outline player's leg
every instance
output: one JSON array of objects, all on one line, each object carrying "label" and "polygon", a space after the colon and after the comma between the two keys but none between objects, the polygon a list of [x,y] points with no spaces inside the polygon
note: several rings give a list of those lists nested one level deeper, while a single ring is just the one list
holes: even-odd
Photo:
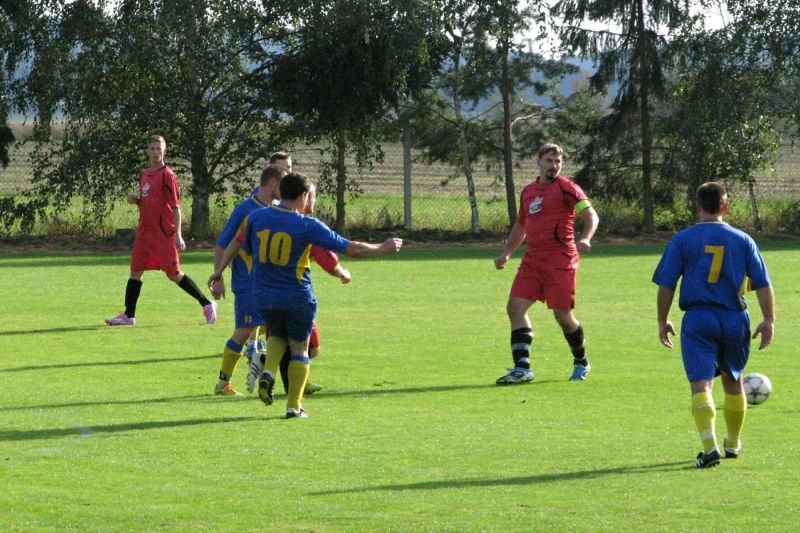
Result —
[{"label": "player's leg", "polygon": [[[319,356],[321,344],[318,326],[315,320],[309,340],[308,355],[310,360]],[[304,392],[304,396],[311,395],[324,389],[324,386],[307,380]]]},{"label": "player's leg", "polygon": [[577,270],[573,268],[552,269],[548,268],[545,273],[544,289],[546,305],[553,311],[554,317],[562,330],[573,357],[573,369],[569,380],[574,381],[584,381],[591,370],[591,366],[586,356],[584,330],[574,315]]},{"label": "player's leg", "polygon": [[246,345],[244,350],[244,354],[248,359],[252,359],[254,356],[258,355],[258,344],[257,344],[259,333],[260,327],[256,327],[252,329],[248,339],[246,341]]},{"label": "player's leg", "polygon": [[105,319],[106,324],[114,326],[119,325],[134,325],[135,321],[136,309],[142,286],[142,279],[144,270],[134,270],[132,269],[128,280],[126,284],[125,296],[124,300],[125,306],[125,311],[112,318]]},{"label": "player's leg", "polygon": [[289,347],[292,353],[289,365],[288,372],[289,383],[287,397],[287,405],[286,418],[305,418],[307,415],[301,404],[308,377],[310,370],[310,360],[308,356],[308,337],[300,342],[289,337]]},{"label": "player's leg", "polygon": [[510,346],[512,358],[514,365],[507,374],[497,379],[495,384],[502,385],[525,383],[532,381],[534,376],[532,371],[530,358],[533,335],[531,323],[528,316],[528,311],[534,301],[542,297],[542,286],[535,268],[523,261],[518,270],[511,288],[506,308],[510,323]]},{"label": "player's leg", "polygon": [[716,318],[704,309],[689,309],[684,316],[681,328],[681,347],[683,364],[691,389],[691,403],[692,415],[704,450],[698,454],[695,466],[699,468],[713,467],[719,463],[720,457],[715,430],[716,410],[712,394],[713,380],[717,370],[716,364],[719,347],[717,336],[719,327]]},{"label": "player's leg", "polygon": [[724,355],[720,364],[721,378],[725,394],[724,407],[724,418],[726,423],[727,435],[723,443],[725,458],[737,458],[741,450],[741,443],[740,436],[744,425],[747,408],[747,403],[743,388],[742,376],[749,358],[750,348],[750,329],[749,316],[746,312],[734,311],[717,311],[723,315],[720,320],[723,330],[723,337]]},{"label": "player's leg", "polygon": [[275,379],[282,358],[287,346],[286,312],[281,309],[260,309],[260,317],[263,322],[269,324],[269,334],[266,344],[266,355],[263,370],[259,378],[258,394],[261,401],[268,405],[273,404]]},{"label": "player's leg", "polygon": [[167,272],[167,277],[174,282],[183,290],[197,301],[203,310],[204,315],[207,324],[212,324],[216,322],[217,316],[216,311],[217,307],[216,303],[208,299],[189,275],[179,271],[173,273]]},{"label": "player's leg", "polygon": [[229,396],[242,396],[229,384],[242,355],[243,344],[250,334],[250,327],[237,327],[231,337],[227,342],[223,351],[223,355],[219,375],[219,380],[215,387],[215,394]]}]

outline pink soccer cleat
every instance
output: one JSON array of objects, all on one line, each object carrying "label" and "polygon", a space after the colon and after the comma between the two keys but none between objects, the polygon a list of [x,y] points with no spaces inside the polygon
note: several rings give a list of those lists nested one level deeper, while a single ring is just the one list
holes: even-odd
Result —
[{"label": "pink soccer cleat", "polygon": [[106,324],[111,326],[128,325],[135,325],[135,317],[128,317],[125,313],[121,313],[116,316],[112,318],[105,319]]},{"label": "pink soccer cleat", "polygon": [[206,324],[213,324],[217,321],[217,316],[216,309],[217,311],[217,306],[216,302],[212,301],[203,307],[203,312],[206,319]]}]

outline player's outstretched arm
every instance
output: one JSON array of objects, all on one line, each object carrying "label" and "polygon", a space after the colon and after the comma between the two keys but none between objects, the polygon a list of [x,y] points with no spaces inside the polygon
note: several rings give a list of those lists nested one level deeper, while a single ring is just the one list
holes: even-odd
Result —
[{"label": "player's outstretched arm", "polygon": [[769,285],[756,290],[756,294],[763,317],[762,322],[758,324],[751,338],[755,339],[760,336],[761,338],[759,350],[763,349],[770,344],[774,336],[774,323],[775,319],[774,312],[774,295],[772,287]]},{"label": "player's outstretched arm", "polygon": [[524,227],[518,223],[515,223],[510,233],[503,253],[494,260],[494,262],[496,269],[503,269],[511,256],[514,252],[525,240],[525,231]]},{"label": "player's outstretched arm", "polygon": [[599,224],[599,218],[595,210],[590,206],[582,210],[577,216],[583,221],[580,237],[576,243],[576,247],[580,253],[588,253],[591,249],[591,240],[596,231]]},{"label": "player's outstretched arm", "polygon": [[175,227],[175,242],[176,248],[180,251],[184,251],[186,248],[185,242],[182,236],[182,215],[180,207],[176,207],[173,211],[173,219]]},{"label": "player's outstretched arm", "polygon": [[379,244],[368,243],[356,241],[351,241],[344,252],[347,256],[362,258],[382,254],[399,252],[403,243],[402,239],[396,238],[390,238]]},{"label": "player's outstretched arm", "polygon": [[657,296],[657,313],[659,329],[659,340],[666,348],[672,348],[673,346],[670,335],[674,336],[676,332],[673,325],[668,319],[669,313],[674,296],[674,290],[663,286],[659,286]]}]

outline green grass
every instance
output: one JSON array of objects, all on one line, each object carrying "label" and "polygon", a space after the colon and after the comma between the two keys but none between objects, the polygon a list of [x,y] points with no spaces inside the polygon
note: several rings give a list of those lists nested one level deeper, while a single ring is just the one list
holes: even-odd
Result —
[{"label": "green grass", "polygon": [[[571,366],[566,344],[550,313],[539,304],[533,308],[536,381],[531,385],[503,388],[493,385],[510,361],[505,301],[516,267],[494,271],[495,249],[407,249],[389,259],[345,260],[355,279],[347,287],[315,270],[323,347],[311,377],[328,388],[304,401],[310,419],[283,421],[282,397],[269,409],[252,397],[236,401],[212,397],[222,348],[232,329],[232,300],[222,301],[219,324],[205,327],[199,307],[160,273],[147,273],[134,328],[110,328],[100,324],[121,307],[128,262],[127,254],[2,255],[0,265],[3,274],[0,367],[0,530],[455,531],[708,531],[712,523],[731,531],[796,531],[800,452],[800,361],[797,356],[800,297],[800,255],[795,244],[774,242],[762,246],[777,293],[777,335],[772,347],[753,354],[749,370],[768,374],[776,390],[768,402],[748,411],[742,457],[705,472],[691,468],[698,447],[679,352],[659,346],[655,321],[655,288],[649,280],[663,245],[597,246],[582,262],[576,315],[585,326],[593,371],[586,383],[566,382]],[[202,285],[211,269],[211,252],[184,254],[184,270]],[[233,383],[242,390],[245,374],[241,364]],[[714,394],[721,408],[721,387]]]}]

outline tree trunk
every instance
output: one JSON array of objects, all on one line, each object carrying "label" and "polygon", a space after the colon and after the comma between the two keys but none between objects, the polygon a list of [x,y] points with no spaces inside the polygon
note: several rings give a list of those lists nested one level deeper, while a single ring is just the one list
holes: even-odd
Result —
[{"label": "tree trunk", "polygon": [[477,201],[476,202],[474,179],[471,169],[471,164],[469,158],[469,148],[467,142],[466,133],[460,105],[461,105],[460,94],[460,63],[461,55],[460,50],[456,54],[454,65],[453,98],[453,108],[459,133],[459,140],[461,147],[461,167],[467,182],[468,195],[471,213],[471,231],[474,236],[480,235],[480,222]]},{"label": "tree trunk", "polygon": [[508,71],[508,44],[503,42],[502,51],[501,81],[500,85],[503,107],[503,153],[505,185],[509,222],[509,227],[513,227],[516,221],[517,214],[516,199],[516,195],[513,172],[513,149],[511,133],[511,125],[512,121],[511,112],[511,83]]},{"label": "tree trunk", "polygon": [[644,212],[643,228],[646,234],[655,232],[653,195],[652,190],[652,165],[651,161],[652,149],[652,133],[650,129],[649,102],[649,77],[647,73],[649,67],[646,55],[644,12],[643,0],[638,0],[637,5],[638,46],[639,50],[639,68],[641,131],[642,177],[642,204]]},{"label": "tree trunk", "polygon": [[412,142],[411,133],[411,128],[409,124],[405,124],[403,130],[403,165],[404,187],[404,226],[406,230],[411,230],[413,225],[412,214],[412,201],[411,178],[411,146]]},{"label": "tree trunk", "polygon": [[754,224],[755,227],[758,232],[763,232],[763,226],[758,207],[753,185],[753,180],[751,177],[748,181],[748,188],[752,211],[753,212]]},{"label": "tree trunk", "polygon": [[336,159],[336,209],[335,230],[339,233],[343,233],[345,229],[345,198],[346,182],[347,178],[346,173],[345,159],[347,144],[346,131],[341,127],[337,136]]},{"label": "tree trunk", "polygon": [[192,182],[191,188],[192,204],[192,209],[189,233],[191,237],[205,239],[214,237],[211,226],[210,219],[210,208],[209,203],[212,186],[212,179],[205,166],[202,155],[191,156]]}]

